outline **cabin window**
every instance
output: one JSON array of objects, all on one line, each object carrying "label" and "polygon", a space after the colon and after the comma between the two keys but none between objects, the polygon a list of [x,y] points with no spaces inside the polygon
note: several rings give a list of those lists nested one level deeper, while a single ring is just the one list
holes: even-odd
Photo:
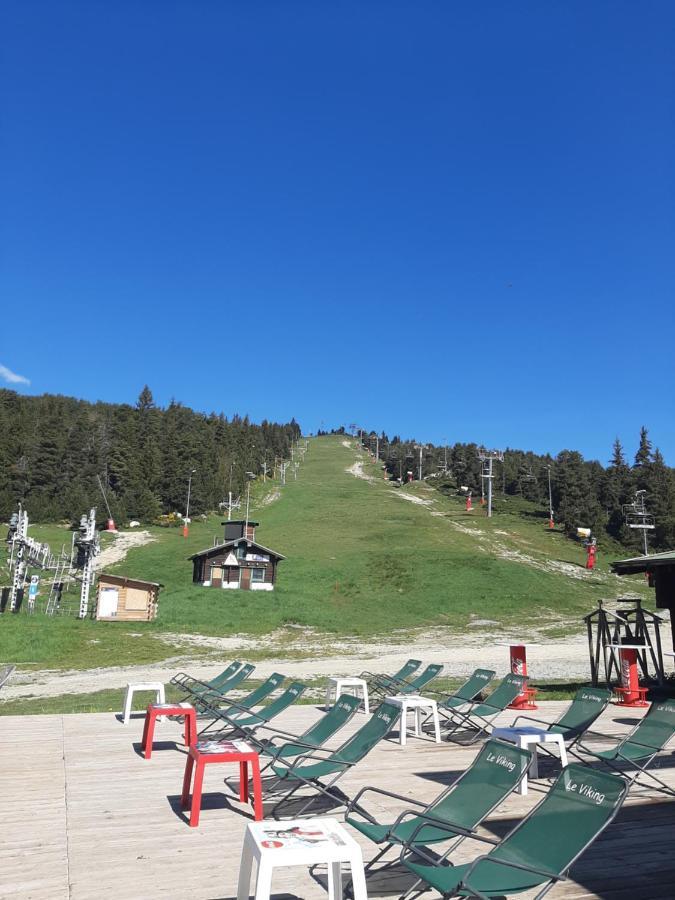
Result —
[{"label": "cabin window", "polygon": [[251,582],[264,582],[265,578],[265,568],[251,568]]},{"label": "cabin window", "polygon": [[247,547],[243,542],[237,545],[236,551],[236,555],[238,559],[245,559]]}]

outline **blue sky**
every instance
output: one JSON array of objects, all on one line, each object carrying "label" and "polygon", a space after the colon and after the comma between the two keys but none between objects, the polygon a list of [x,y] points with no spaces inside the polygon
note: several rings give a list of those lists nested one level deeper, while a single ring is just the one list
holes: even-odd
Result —
[{"label": "blue sky", "polygon": [[675,465],[673,329],[675,268],[675,6],[670,2],[356,2],[32,2],[4,3],[1,45],[0,290],[5,310],[0,330],[0,385],[13,371],[31,381],[6,385],[28,393],[50,392],[132,403],[146,381],[161,405],[173,397],[195,408],[280,420],[295,416],[307,430],[353,422],[428,441],[472,441],[553,452],[569,446],[606,462],[615,434],[634,452],[640,424]]}]

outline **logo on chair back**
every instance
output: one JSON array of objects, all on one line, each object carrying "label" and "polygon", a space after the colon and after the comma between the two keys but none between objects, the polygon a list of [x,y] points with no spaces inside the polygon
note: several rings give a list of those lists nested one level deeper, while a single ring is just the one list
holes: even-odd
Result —
[{"label": "logo on chair back", "polygon": [[510,774],[515,770],[516,766],[515,762],[503,753],[496,754],[489,750],[486,757],[487,762],[505,768]]},{"label": "logo on chair back", "polygon": [[675,706],[666,702],[665,703],[661,703],[656,706],[656,711],[662,712],[666,712],[671,714],[675,714]]},{"label": "logo on chair back", "polygon": [[586,701],[591,701],[597,703],[601,703],[602,701],[600,697],[594,694],[590,694],[585,692],[581,692],[580,699]]},{"label": "logo on chair back", "polygon": [[596,790],[590,785],[583,783],[578,783],[570,780],[565,783],[565,790],[569,792],[574,792],[584,799],[589,800],[597,805],[601,805],[605,799],[605,794]]},{"label": "logo on chair back", "polygon": [[480,680],[488,681],[489,677],[487,673],[483,672],[477,672],[476,674],[476,678]]}]

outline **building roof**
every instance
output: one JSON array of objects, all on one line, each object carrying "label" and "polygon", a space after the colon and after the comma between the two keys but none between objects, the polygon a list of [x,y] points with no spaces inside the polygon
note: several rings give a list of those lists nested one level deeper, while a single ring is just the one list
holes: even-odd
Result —
[{"label": "building roof", "polygon": [[651,571],[656,568],[667,566],[675,567],[675,550],[672,550],[646,556],[642,556],[616,561],[611,564],[612,570],[619,575],[624,575]]},{"label": "building roof", "polygon": [[133,583],[138,584],[155,587],[164,587],[163,583],[156,582],[152,582],[136,578],[127,577],[125,576],[102,572],[97,575],[99,581],[104,580],[109,580],[119,582],[123,584]]},{"label": "building roof", "polygon": [[261,523],[248,519],[250,520],[226,520],[221,522],[221,525],[227,525],[242,524],[251,526],[256,527]]},{"label": "building roof", "polygon": [[218,544],[196,553],[187,558],[191,560],[199,557],[211,555],[214,552],[224,550],[235,547],[242,542],[247,544],[247,546],[254,547],[278,559],[285,559],[285,556],[252,540],[241,537],[236,539]]}]

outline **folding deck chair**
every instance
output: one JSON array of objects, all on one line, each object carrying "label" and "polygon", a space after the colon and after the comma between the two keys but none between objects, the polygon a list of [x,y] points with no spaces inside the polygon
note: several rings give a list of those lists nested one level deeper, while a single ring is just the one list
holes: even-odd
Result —
[{"label": "folding deck chair", "polygon": [[[675,791],[658,778],[648,768],[660,752],[664,751],[675,732],[675,700],[654,701],[634,729],[613,748],[606,750],[594,750],[579,741],[576,746],[584,753],[603,763],[614,772],[625,774],[623,770],[627,765],[635,768],[635,774],[629,778],[631,786],[640,780],[640,776],[646,776],[661,786],[655,790],[675,797]],[[574,756],[583,759],[581,755],[572,750]]]},{"label": "folding deck chair", "polygon": [[200,696],[194,700],[206,718],[210,720],[199,733],[209,730],[212,721],[226,714],[231,719],[248,715],[253,707],[258,705],[280,686],[286,677],[279,673],[274,673],[261,684],[247,695],[237,700],[229,699],[217,691]]},{"label": "folding deck chair", "polygon": [[299,736],[295,736],[267,726],[263,726],[263,730],[273,732],[277,736],[290,738],[290,740],[280,744],[275,743],[276,737],[267,740],[253,739],[261,757],[265,757],[263,771],[278,760],[288,760],[293,759],[308,751],[321,748],[323,744],[348,722],[360,707],[360,698],[347,694],[343,694],[337,700],[333,706],[313,725]]},{"label": "folding deck chair", "polygon": [[278,761],[271,766],[277,780],[266,790],[276,793],[284,789],[289,788],[272,809],[272,816],[279,819],[278,810],[303,786],[311,787],[313,794],[298,812],[293,812],[293,818],[301,816],[317,800],[317,793],[322,794],[344,805],[348,798],[334,787],[339,778],[366,756],[375,745],[379,743],[398,722],[400,715],[400,707],[384,701],[363,726],[336,750],[313,749],[298,756],[288,765]]},{"label": "folding deck chair", "polygon": [[402,668],[392,675],[371,673],[367,671],[363,672],[358,676],[368,682],[369,691],[375,695],[383,696],[388,692],[395,690],[398,683],[407,681],[422,665],[421,661],[411,658],[406,662]]},{"label": "folding deck chair", "polygon": [[[607,689],[583,687],[577,691],[569,707],[563,713],[555,723],[548,723],[538,718],[527,715],[518,715],[509,727],[514,728],[518,727],[517,723],[522,720],[543,725],[549,733],[562,735],[567,746],[570,750],[590,728],[606,708],[612,696],[611,691]],[[545,743],[540,748],[548,753]]]},{"label": "folding deck chair", "polygon": [[223,723],[223,727],[218,730],[218,735],[223,738],[230,734],[239,734],[245,736],[251,736],[258,728],[263,727],[300,698],[306,689],[305,685],[299,682],[293,682],[282,694],[255,712],[244,715],[244,710],[237,710],[236,715],[230,716],[229,709],[221,710],[217,708],[207,708],[207,715],[211,714],[216,722]]},{"label": "folding deck chair", "polygon": [[241,661],[233,661],[220,673],[212,679],[206,682],[200,681],[187,673],[179,672],[170,679],[170,683],[188,691],[193,684],[201,689],[204,685],[216,689],[234,675],[243,665]]},{"label": "folding deck chair", "polygon": [[[555,883],[564,881],[571,866],[615,818],[626,796],[629,785],[623,778],[596,771],[580,764],[571,764],[562,771],[544,799],[501,841],[465,832],[467,838],[494,845],[492,850],[467,864],[453,865],[446,860],[448,852],[441,857],[433,856],[416,842],[422,830],[429,826],[422,822],[402,849],[400,858],[403,865],[446,898],[454,897],[499,898],[538,888],[535,900],[543,897]],[[436,827],[448,830],[448,840],[454,840],[458,829],[436,823]]]},{"label": "folding deck chair", "polygon": [[228,678],[220,681],[218,687],[212,687],[208,682],[201,682],[196,679],[189,683],[184,683],[183,687],[185,699],[190,699],[193,703],[199,704],[200,699],[212,693],[224,697],[245,681],[252,673],[255,669],[254,664],[244,664]]},{"label": "folding deck chair", "polygon": [[496,673],[492,670],[482,669],[476,669],[465,683],[458,688],[452,695],[446,697],[442,702],[438,703],[438,710],[439,714],[446,722],[450,720],[449,712],[467,705],[475,701],[475,699],[487,686],[494,678]]},{"label": "folding deck chair", "polygon": [[400,680],[386,693],[393,694],[415,694],[419,692],[435,678],[439,675],[443,668],[443,664],[430,664],[419,674],[413,678],[405,680]]},{"label": "folding deck chair", "polygon": [[[473,833],[478,825],[518,786],[525,775],[532,760],[532,751],[520,749],[511,744],[492,739],[484,744],[467,770],[428,805],[406,796],[369,786],[362,788],[349,804],[344,820],[382,849],[366,864],[366,873],[395,845],[402,845],[416,834],[412,843],[425,845],[450,840],[454,826],[459,828],[452,849],[464,840],[467,832]],[[392,823],[380,823],[361,804],[361,798],[369,793],[403,801],[404,809]],[[411,804],[416,807],[415,812],[410,808]],[[437,823],[441,823],[443,827],[438,829]]]},{"label": "folding deck chair", "polygon": [[446,737],[451,740],[455,740],[454,735],[458,730],[469,731],[475,731],[474,736],[465,741],[459,742],[470,744],[479,739],[491,725],[491,720],[508,706],[523,690],[527,683],[527,677],[508,673],[486,700],[478,703],[473,703],[467,711],[456,709],[448,710],[451,727]]}]

